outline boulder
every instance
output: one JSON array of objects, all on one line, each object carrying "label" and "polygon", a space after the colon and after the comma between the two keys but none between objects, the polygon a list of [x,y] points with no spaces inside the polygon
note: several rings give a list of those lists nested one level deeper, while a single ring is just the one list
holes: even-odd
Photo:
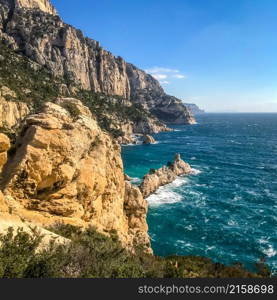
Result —
[{"label": "boulder", "polygon": [[154,138],[150,135],[144,135],[143,138],[143,144],[154,144],[156,142]]}]

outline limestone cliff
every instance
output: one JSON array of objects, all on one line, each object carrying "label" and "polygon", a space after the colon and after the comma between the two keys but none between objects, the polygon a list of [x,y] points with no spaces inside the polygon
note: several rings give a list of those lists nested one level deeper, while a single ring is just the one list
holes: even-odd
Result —
[{"label": "limestone cliff", "polygon": [[157,170],[150,170],[149,174],[145,175],[142,182],[140,186],[140,189],[144,197],[147,197],[155,192],[161,186],[163,186],[172,182],[176,180],[177,176],[190,174],[192,171],[190,165],[182,160],[179,154],[178,153],[175,157],[175,158],[173,163],[169,162],[167,166],[164,166]]},{"label": "limestone cliff", "polygon": [[167,123],[178,124],[190,124],[195,122],[188,109],[177,98],[166,95],[158,81],[148,74],[132,65],[127,63],[120,57],[116,57],[109,52],[103,49],[97,41],[85,37],[82,32],[63,22],[53,9],[49,1],[45,0],[0,0],[0,38],[11,48],[39,64],[48,68],[54,75],[65,79],[68,87],[72,88],[78,86],[86,90],[103,93],[107,95],[118,95],[130,100],[135,103],[139,103],[162,121]]},{"label": "limestone cliff", "polygon": [[57,12],[49,0],[15,0],[15,3],[16,7],[20,8],[33,9],[39,9],[44,12],[49,14],[56,15],[57,13]]},{"label": "limestone cliff", "polygon": [[185,104],[187,108],[191,111],[193,115],[203,114],[206,112],[202,109],[200,108],[195,104],[191,103],[187,103]]},{"label": "limestone cliff", "polygon": [[[5,95],[5,96],[1,96],[1,88],[0,91],[0,128],[6,129],[11,129],[18,126],[21,122],[30,112],[29,108],[28,108],[27,104],[19,101],[18,102],[6,101]],[[6,87],[2,87],[2,89],[4,88]],[[5,91],[7,91],[6,88]]]},{"label": "limestone cliff", "polygon": [[1,133],[0,134],[0,174],[2,170],[2,167],[6,164],[7,160],[7,151],[9,150],[10,146],[10,142],[7,136]]},{"label": "limestone cliff", "polygon": [[[32,223],[43,227],[59,222],[67,223],[82,226],[94,225],[102,232],[108,232],[115,230],[118,234],[123,244],[132,249],[137,244],[144,246],[146,251],[151,251],[146,222],[147,205],[138,188],[132,186],[129,182],[125,182],[119,144],[112,140],[110,136],[102,131],[88,109],[79,100],[68,98],[60,98],[54,103],[47,102],[40,113],[28,116],[21,133],[16,142],[15,147],[3,169],[1,184],[1,188],[5,197],[5,203],[12,214]],[[0,146],[3,151],[7,150],[8,145],[6,139],[1,136]]]}]

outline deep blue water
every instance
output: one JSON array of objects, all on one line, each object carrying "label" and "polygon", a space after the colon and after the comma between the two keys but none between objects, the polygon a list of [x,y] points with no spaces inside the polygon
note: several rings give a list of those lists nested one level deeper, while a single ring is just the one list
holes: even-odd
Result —
[{"label": "deep blue water", "polygon": [[148,224],[154,252],[158,255],[168,255],[172,254],[187,255],[199,255],[209,257],[218,262],[229,264],[240,261],[249,269],[253,269],[255,264],[260,258],[265,257],[268,264],[276,271],[277,264],[277,114],[206,114],[197,117],[198,125],[174,126],[174,132],[156,134],[157,145],[147,145],[127,146],[123,147],[123,157],[126,173],[138,181],[151,168],[157,168],[167,163],[178,152],[195,170],[195,174],[187,177],[182,177],[173,183],[162,188],[155,194],[148,198],[149,205]]}]

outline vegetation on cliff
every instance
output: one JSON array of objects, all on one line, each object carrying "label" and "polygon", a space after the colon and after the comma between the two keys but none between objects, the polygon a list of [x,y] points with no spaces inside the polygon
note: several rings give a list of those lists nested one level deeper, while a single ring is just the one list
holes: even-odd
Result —
[{"label": "vegetation on cliff", "polygon": [[[124,134],[118,125],[130,122],[136,123],[143,122],[147,123],[152,117],[150,113],[139,104],[130,102],[120,96],[109,96],[102,93],[98,93],[82,89],[79,85],[72,88],[72,84],[63,78],[58,76],[54,76],[49,70],[45,68],[25,57],[16,53],[1,43],[0,52],[0,87],[7,87],[11,92],[4,95],[5,101],[24,102],[29,106],[32,112],[36,112],[40,111],[43,104],[48,101],[54,101],[58,96],[76,97],[82,101],[91,111],[95,116],[101,128],[111,133],[114,137],[118,137]],[[11,136],[9,128],[1,128],[1,131]],[[154,119],[154,123],[158,126],[163,126],[160,122]],[[71,88],[67,87],[71,84]]]},{"label": "vegetation on cliff", "polygon": [[224,277],[242,278],[251,277],[266,277],[270,276],[270,272],[266,266],[262,263],[257,264],[257,271],[251,273],[244,269],[242,265],[238,264],[227,266],[213,262],[209,259],[195,256],[172,256],[163,258],[143,253],[138,248],[136,253],[130,253],[125,249],[123,249],[115,233],[108,237],[98,232],[92,227],[84,231],[77,227],[66,225],[58,224],[48,229],[60,235],[70,239],[70,243],[59,244],[53,239],[49,246],[39,250],[42,236],[37,230],[33,229],[33,235],[27,233],[20,229],[15,233],[11,227],[6,234],[0,234],[0,278],[112,278],[184,278],[207,277],[213,278]]}]

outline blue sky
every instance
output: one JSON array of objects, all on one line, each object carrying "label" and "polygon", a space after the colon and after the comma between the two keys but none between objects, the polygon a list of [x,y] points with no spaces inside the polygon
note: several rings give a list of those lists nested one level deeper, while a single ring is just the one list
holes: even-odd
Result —
[{"label": "blue sky", "polygon": [[84,0],[80,1],[72,0],[52,0],[62,18],[67,22],[82,30],[88,36],[99,41],[104,48],[145,70],[151,73],[160,81],[166,92],[180,98],[186,102],[192,102],[209,111],[218,112],[277,112],[277,0],[130,0]]}]

